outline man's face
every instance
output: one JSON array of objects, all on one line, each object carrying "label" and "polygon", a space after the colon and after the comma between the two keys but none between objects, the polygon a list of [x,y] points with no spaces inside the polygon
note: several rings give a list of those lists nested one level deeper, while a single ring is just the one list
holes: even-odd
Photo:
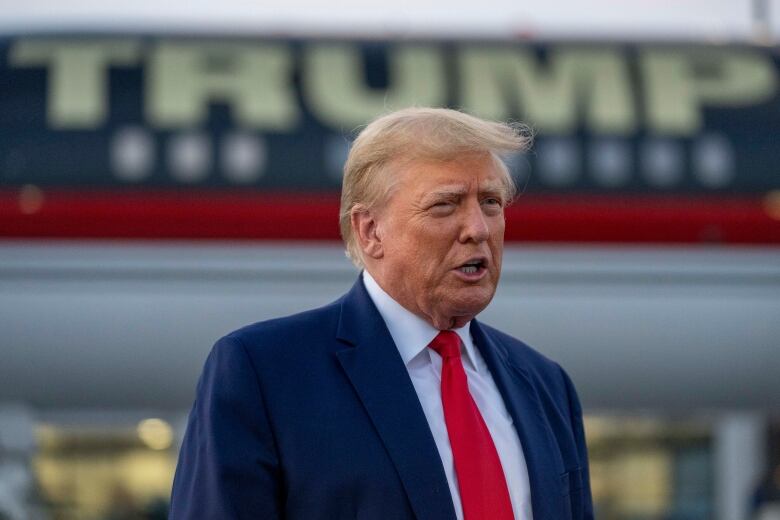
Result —
[{"label": "man's face", "polygon": [[400,168],[395,174],[397,183],[385,206],[379,210],[377,217],[377,231],[382,243],[382,256],[376,264],[378,282],[395,299],[409,310],[421,316],[440,329],[460,327],[486,307],[493,297],[500,275],[505,224],[504,217],[505,192],[502,176],[490,154],[464,155],[448,162],[417,161]]}]

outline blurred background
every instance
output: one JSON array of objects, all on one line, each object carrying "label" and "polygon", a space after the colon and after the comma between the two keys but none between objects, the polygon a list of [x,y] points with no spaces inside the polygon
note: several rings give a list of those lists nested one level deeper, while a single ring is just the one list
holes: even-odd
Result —
[{"label": "blurred background", "polygon": [[327,303],[349,288],[358,274],[344,256],[336,226],[341,167],[357,129],[379,113],[410,105],[451,106],[488,118],[526,121],[537,134],[532,153],[507,158],[523,193],[507,213],[507,240],[502,284],[482,319],[523,339],[568,369],[584,402],[597,518],[607,520],[780,519],[780,0],[549,0],[542,2],[416,0],[391,2],[290,0],[270,3],[138,0],[128,3],[75,0],[0,1],[0,519],[164,519],[176,458],[199,372],[214,340],[241,325]]}]

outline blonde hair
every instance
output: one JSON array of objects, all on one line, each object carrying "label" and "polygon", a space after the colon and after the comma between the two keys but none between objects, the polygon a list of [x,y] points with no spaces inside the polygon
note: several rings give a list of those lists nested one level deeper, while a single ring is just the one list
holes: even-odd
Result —
[{"label": "blonde hair", "polygon": [[341,234],[346,246],[346,254],[358,268],[363,266],[362,256],[351,226],[351,216],[354,211],[374,208],[388,198],[393,185],[390,172],[392,166],[418,160],[447,161],[467,154],[488,153],[493,157],[505,183],[505,204],[512,200],[516,190],[513,180],[503,160],[503,156],[509,153],[524,151],[530,146],[530,133],[524,125],[487,121],[456,110],[440,108],[407,108],[379,117],[366,126],[353,142],[344,170],[339,221]]}]

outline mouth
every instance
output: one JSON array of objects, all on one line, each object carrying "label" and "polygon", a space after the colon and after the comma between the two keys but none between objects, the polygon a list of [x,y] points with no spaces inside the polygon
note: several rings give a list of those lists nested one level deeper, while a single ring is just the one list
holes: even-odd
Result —
[{"label": "mouth", "polygon": [[455,269],[463,277],[469,280],[476,280],[481,278],[485,273],[487,269],[487,259],[483,257],[479,257],[470,259]]}]

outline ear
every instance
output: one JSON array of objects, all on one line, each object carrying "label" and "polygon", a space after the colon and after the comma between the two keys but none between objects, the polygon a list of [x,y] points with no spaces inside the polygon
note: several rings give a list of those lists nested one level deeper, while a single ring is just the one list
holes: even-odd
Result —
[{"label": "ear", "polygon": [[376,214],[367,208],[360,206],[356,206],[351,213],[351,226],[358,245],[363,254],[367,257],[375,259],[382,258],[384,254],[381,234],[378,229],[378,223]]}]

